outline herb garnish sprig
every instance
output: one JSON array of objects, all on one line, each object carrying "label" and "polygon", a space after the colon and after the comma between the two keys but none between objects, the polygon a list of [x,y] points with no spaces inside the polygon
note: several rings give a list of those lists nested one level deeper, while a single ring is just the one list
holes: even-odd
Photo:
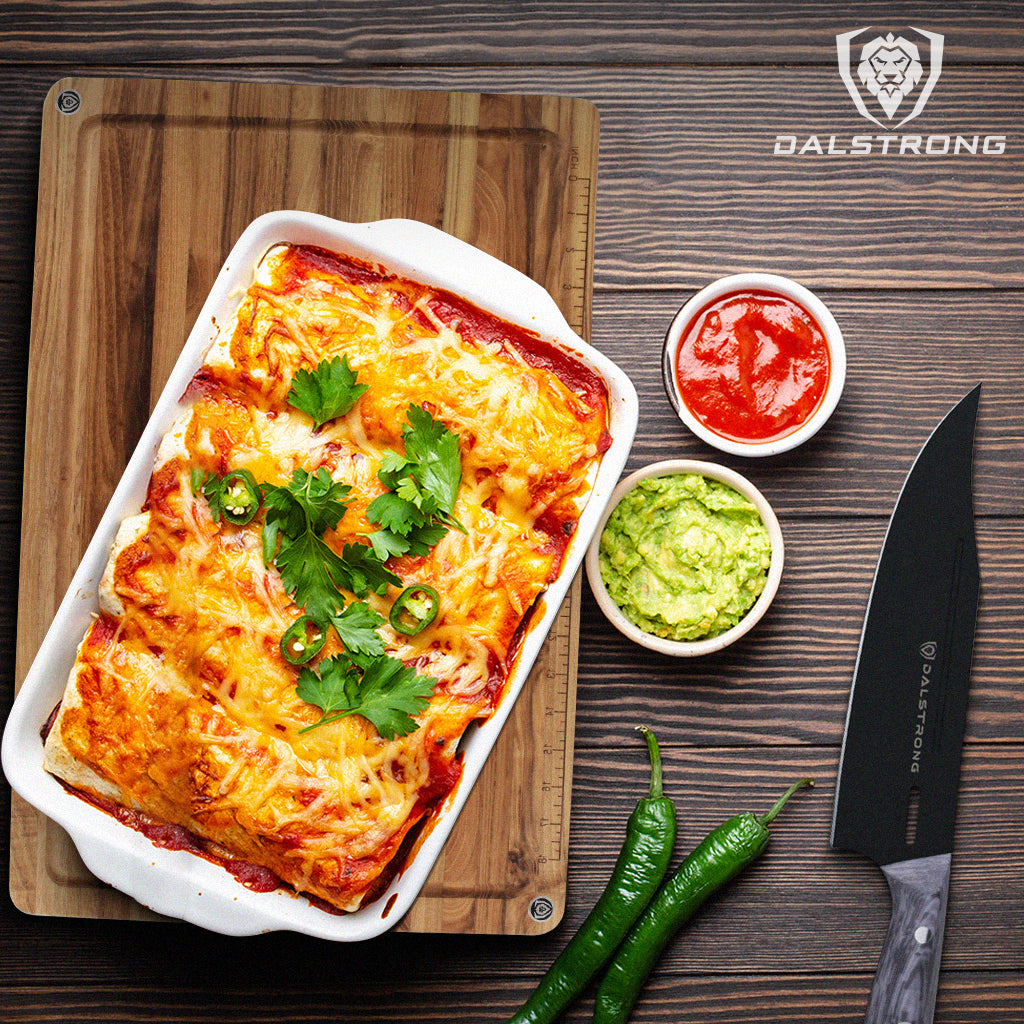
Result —
[{"label": "herb garnish sprig", "polygon": [[322,623],[331,623],[344,609],[343,589],[363,598],[369,593],[384,594],[389,584],[400,585],[401,579],[390,571],[366,544],[345,544],[340,556],[323,538],[324,533],[335,530],[347,510],[350,486],[333,480],[325,467],[320,467],[314,474],[298,468],[287,485],[263,485],[266,516],[262,533],[263,562],[277,568],[286,591],[306,613]]},{"label": "herb garnish sprig", "polygon": [[347,356],[321,361],[313,371],[301,369],[294,374],[287,398],[289,404],[311,416],[314,422],[314,430],[319,430],[326,422],[350,411],[361,396],[368,389],[368,385],[356,383],[356,372],[350,367]]},{"label": "herb garnish sprig", "polygon": [[407,422],[402,431],[405,453],[385,452],[378,470],[378,478],[389,490],[371,501],[367,509],[367,517],[380,528],[367,536],[374,550],[381,559],[408,553],[417,556],[425,555],[451,527],[466,533],[465,527],[452,515],[462,475],[458,436],[438,421],[423,407],[411,404],[407,413]]},{"label": "herb garnish sprig", "polygon": [[307,667],[301,668],[296,690],[300,698],[322,710],[322,719],[301,729],[303,733],[351,714],[360,714],[371,722],[382,737],[389,740],[415,731],[419,727],[413,716],[422,712],[429,704],[437,679],[417,673],[397,658],[384,656],[359,663],[342,652],[321,662],[318,673]]}]

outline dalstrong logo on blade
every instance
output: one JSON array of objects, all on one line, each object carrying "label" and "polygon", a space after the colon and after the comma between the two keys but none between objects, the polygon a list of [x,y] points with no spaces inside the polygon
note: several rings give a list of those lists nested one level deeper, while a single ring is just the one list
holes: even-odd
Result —
[{"label": "dalstrong logo on blade", "polygon": [[922,753],[924,748],[933,673],[933,663],[938,653],[938,643],[930,640],[923,643],[919,649],[919,653],[922,660],[919,683],[917,713],[915,717],[910,760],[910,774],[920,774],[921,770]]},{"label": "dalstrong logo on blade", "polygon": [[[941,73],[944,36],[911,27],[908,31],[920,37],[920,45],[901,33],[898,37],[892,33],[871,35],[873,29],[867,28],[836,35],[840,75],[861,115],[883,128],[897,128],[920,115]],[[928,62],[928,74],[917,95],[913,108],[896,124],[892,123],[921,84],[924,73],[923,55]],[[890,124],[884,123],[869,110],[868,100],[879,107]],[[855,51],[857,60],[856,68],[861,87],[853,79],[853,55]]]}]

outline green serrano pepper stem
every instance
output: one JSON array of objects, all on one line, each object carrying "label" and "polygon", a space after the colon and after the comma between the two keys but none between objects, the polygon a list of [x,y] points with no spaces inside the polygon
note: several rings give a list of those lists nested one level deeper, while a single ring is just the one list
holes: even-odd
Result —
[{"label": "green serrano pepper stem", "polygon": [[625,1024],[649,975],[664,948],[676,933],[696,912],[704,902],[760,856],[768,845],[770,836],[767,827],[798,788],[814,783],[809,779],[802,779],[792,785],[762,818],[746,811],[727,821],[707,835],[685,859],[676,872],[665,884],[630,931],[607,969],[595,997],[594,1024]]},{"label": "green serrano pepper stem", "polygon": [[613,954],[626,933],[655,893],[668,868],[676,834],[675,806],[662,793],[662,776],[660,754],[654,734],[645,727],[640,727],[646,738],[651,764],[651,779],[648,797],[640,800],[629,819],[626,838],[606,888],[591,912],[528,999],[506,1024],[545,1024],[556,1020],[596,975]]}]

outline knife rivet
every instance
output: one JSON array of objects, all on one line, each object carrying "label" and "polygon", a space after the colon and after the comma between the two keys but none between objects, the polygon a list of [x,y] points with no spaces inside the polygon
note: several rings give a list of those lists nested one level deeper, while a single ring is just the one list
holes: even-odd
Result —
[{"label": "knife rivet", "polygon": [[923,945],[930,941],[932,934],[931,930],[926,926],[920,926],[915,930],[914,937],[918,944]]}]

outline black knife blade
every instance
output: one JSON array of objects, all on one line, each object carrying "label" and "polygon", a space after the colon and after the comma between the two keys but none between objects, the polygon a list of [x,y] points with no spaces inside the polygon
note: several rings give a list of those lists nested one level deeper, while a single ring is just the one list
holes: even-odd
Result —
[{"label": "black knife blade", "polygon": [[875,861],[887,877],[893,901],[892,916],[868,1006],[867,1024],[928,1024],[933,1017],[943,933],[980,580],[975,537],[972,489],[973,448],[981,385],[976,386],[944,417],[923,446],[904,483],[884,540],[868,604],[855,668],[838,771],[831,843],[837,849],[861,852]]}]

